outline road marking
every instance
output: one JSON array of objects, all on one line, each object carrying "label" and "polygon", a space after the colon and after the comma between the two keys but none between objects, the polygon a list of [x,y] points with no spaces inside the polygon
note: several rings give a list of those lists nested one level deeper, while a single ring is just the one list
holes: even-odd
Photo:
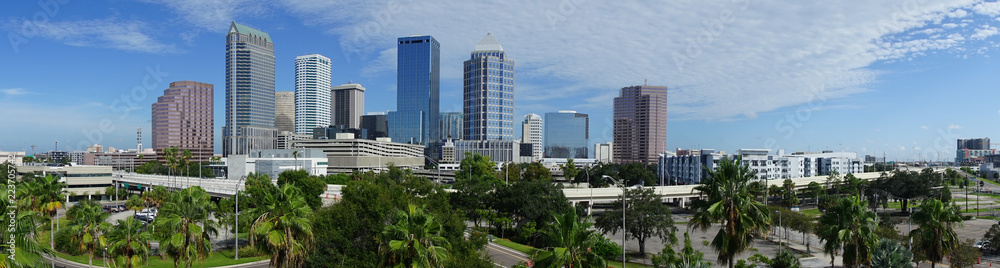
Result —
[{"label": "road marking", "polygon": [[[492,243],[490,243],[486,246],[489,248],[497,251],[501,253],[515,258],[519,260],[525,261],[529,260],[525,258],[511,253],[512,249],[509,249],[500,245]],[[524,254],[518,251],[513,251],[522,254]]]}]

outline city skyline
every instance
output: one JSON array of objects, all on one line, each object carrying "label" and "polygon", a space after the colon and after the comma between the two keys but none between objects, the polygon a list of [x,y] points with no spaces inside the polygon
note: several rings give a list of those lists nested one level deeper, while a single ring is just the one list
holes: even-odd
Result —
[{"label": "city skyline", "polygon": [[[294,88],[293,57],[313,53],[327,54],[338,68],[334,85],[352,80],[365,85],[373,96],[395,96],[395,37],[429,33],[441,41],[441,112],[461,111],[461,67],[470,47],[488,31],[503,36],[505,46],[519,62],[515,117],[561,109],[572,109],[591,115],[591,144],[610,141],[611,99],[621,87],[645,84],[670,86],[671,92],[667,148],[734,150],[741,148],[778,148],[807,151],[833,150],[911,159],[953,159],[955,138],[989,137],[1000,130],[993,124],[1000,106],[991,102],[998,64],[993,62],[1000,6],[996,3],[943,2],[912,7],[887,3],[729,3],[700,3],[678,8],[677,4],[623,3],[578,3],[570,12],[554,3],[526,3],[522,5],[471,4],[444,9],[449,3],[405,3],[398,7],[305,3],[278,3],[271,5],[253,2],[211,14],[216,9],[187,2],[171,4],[136,3],[77,5],[73,1],[62,7],[29,38],[20,27],[37,12],[46,12],[34,3],[14,3],[0,14],[2,30],[25,39],[10,39],[0,54],[12,64],[0,68],[0,104],[15,110],[33,111],[24,116],[5,117],[0,123],[24,126],[25,132],[5,135],[0,150],[51,150],[56,139],[64,150],[96,143],[113,146],[120,139],[133,141],[135,128],[150,129],[149,106],[170,81],[193,80],[223,86],[225,60],[219,52],[220,41],[232,20],[281,37],[275,48],[275,87],[282,91]],[[673,19],[638,27],[626,23],[599,25],[605,18],[588,22],[588,18],[632,14],[643,17],[656,10]],[[468,23],[454,23],[455,15],[472,10],[499,10],[503,18],[475,18]],[[220,148],[225,95],[216,90],[216,148]],[[367,98],[366,112],[393,110],[395,98]],[[333,14],[361,14],[338,19],[323,12]],[[63,67],[40,63],[57,61],[70,63]],[[364,25],[379,25],[378,31],[366,32]],[[388,14],[392,19],[382,20],[369,14]],[[92,64],[91,68],[77,68],[75,62]],[[519,16],[521,9],[539,11]]]}]

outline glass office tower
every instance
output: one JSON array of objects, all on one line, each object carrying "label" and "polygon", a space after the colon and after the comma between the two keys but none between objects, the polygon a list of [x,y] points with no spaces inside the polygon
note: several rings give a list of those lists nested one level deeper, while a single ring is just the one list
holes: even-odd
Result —
[{"label": "glass office tower", "polygon": [[438,124],[439,116],[440,44],[430,35],[398,38],[397,63],[397,110],[388,113],[388,119],[389,137],[395,142],[429,145],[430,141],[436,141],[440,139]]},{"label": "glass office tower", "polygon": [[514,140],[514,61],[506,57],[504,50],[489,32],[484,38],[475,45],[475,49],[471,54],[470,60],[464,61],[464,100],[463,105],[464,113],[463,128],[465,140]]},{"label": "glass office tower", "polygon": [[583,114],[572,111],[560,111],[556,113],[546,113],[544,123],[544,154],[546,158],[574,158],[576,159],[589,158],[589,118],[587,114]]},{"label": "glass office tower", "polygon": [[247,154],[254,149],[274,149],[277,145],[277,130],[275,126],[275,66],[274,45],[268,33],[233,22],[227,35],[226,54],[226,96],[225,126],[223,130],[223,156]]}]

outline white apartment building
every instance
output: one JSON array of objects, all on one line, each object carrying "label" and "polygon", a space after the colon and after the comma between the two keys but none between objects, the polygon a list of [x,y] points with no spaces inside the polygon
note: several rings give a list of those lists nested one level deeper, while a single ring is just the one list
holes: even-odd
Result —
[{"label": "white apartment building", "polygon": [[819,153],[796,152],[791,154],[785,154],[784,150],[779,150],[776,154],[772,154],[770,149],[740,149],[733,155],[718,153],[711,149],[704,149],[699,151],[678,149],[678,153],[668,152],[661,154],[658,166],[659,175],[680,184],[695,184],[708,175],[704,172],[705,168],[714,170],[717,166],[719,160],[725,157],[740,157],[743,164],[756,173],[757,179],[762,180],[781,180],[791,178],[807,177],[828,175],[834,172],[841,175],[863,172],[864,161],[858,158],[855,152],[838,152],[826,151]]},{"label": "white apartment building", "polygon": [[543,144],[543,121],[542,117],[536,114],[530,113],[525,115],[522,124],[522,138],[521,143],[528,143],[532,144],[532,149],[534,161],[542,160],[544,151]]}]

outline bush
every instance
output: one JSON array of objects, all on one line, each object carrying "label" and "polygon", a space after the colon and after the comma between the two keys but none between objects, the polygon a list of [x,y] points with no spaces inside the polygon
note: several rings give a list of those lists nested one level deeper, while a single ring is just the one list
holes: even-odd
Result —
[{"label": "bush", "polygon": [[255,247],[247,246],[242,246],[244,247],[240,247],[239,252],[240,257],[251,257],[266,256],[265,252]]},{"label": "bush", "polygon": [[73,234],[70,229],[67,227],[59,230],[55,235],[55,242],[56,250],[65,253],[69,254],[74,256],[83,254],[79,247],[74,247],[72,241],[72,236]]},{"label": "bush", "polygon": [[621,254],[622,250],[619,244],[618,244],[603,236],[597,235],[598,238],[592,249],[596,254],[604,258],[609,259],[613,259]]},{"label": "bush", "polygon": [[800,268],[801,264],[797,256],[789,251],[783,251],[778,253],[775,257],[771,262],[770,267],[773,268]]}]

